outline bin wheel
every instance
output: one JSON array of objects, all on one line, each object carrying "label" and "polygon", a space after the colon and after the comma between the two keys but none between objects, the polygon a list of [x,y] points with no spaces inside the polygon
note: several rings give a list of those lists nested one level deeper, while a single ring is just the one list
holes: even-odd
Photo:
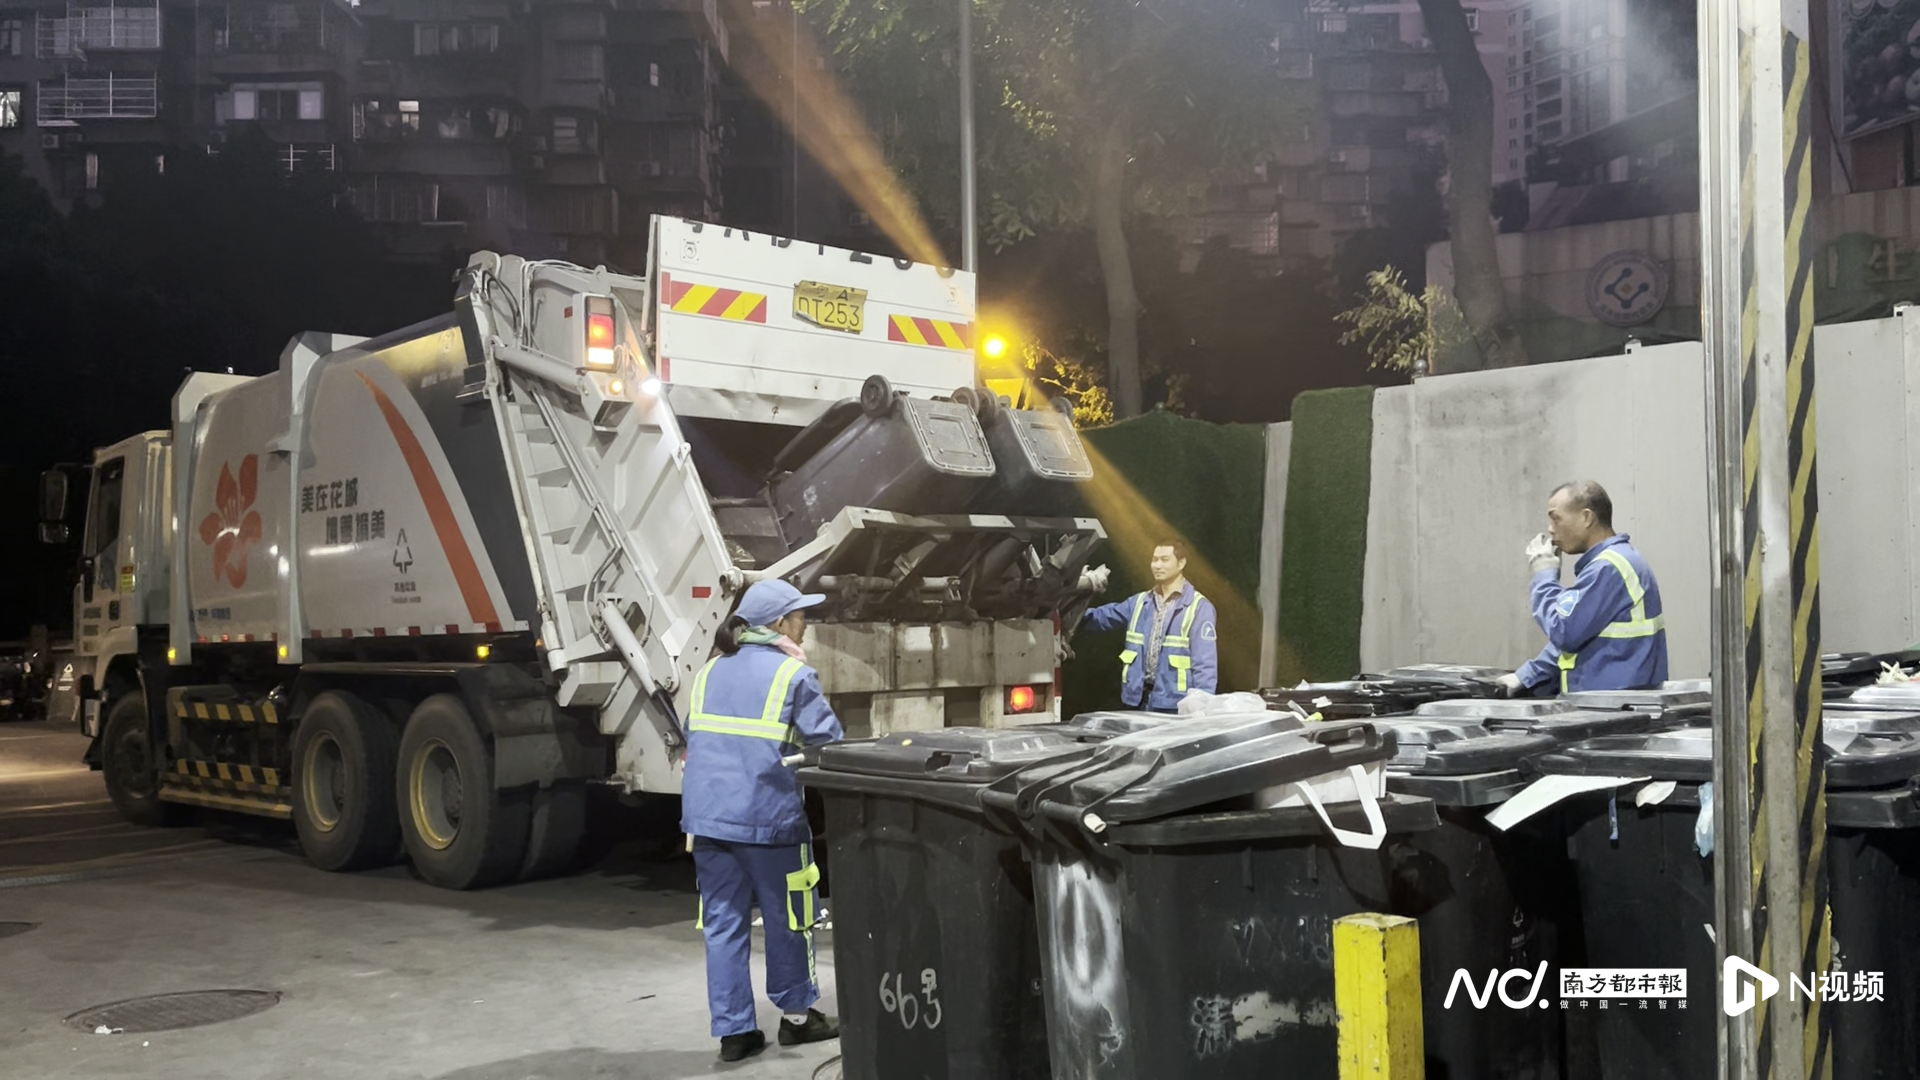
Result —
[{"label": "bin wheel", "polygon": [[398,814],[390,795],[395,769],[397,735],[394,724],[355,696],[335,690],[319,694],[302,713],[294,742],[293,817],[304,855],[312,865],[325,871],[341,872],[389,866],[399,861],[403,853]]},{"label": "bin wheel", "polygon": [[980,413],[982,408],[981,395],[971,387],[961,387],[952,392],[951,399],[954,403],[962,405],[971,412]]},{"label": "bin wheel", "polygon": [[558,875],[570,869],[581,852],[586,831],[587,793],[583,784],[562,782],[537,792],[534,796],[526,855],[520,874],[520,880],[533,880]]},{"label": "bin wheel", "polygon": [[521,870],[527,850],[531,812],[528,800],[499,791],[494,784],[494,757],[491,745],[479,732],[463,701],[452,694],[437,694],[414,708],[400,741],[395,799],[407,852],[419,875],[432,885],[454,889],[474,889],[500,883]]},{"label": "bin wheel", "polygon": [[121,695],[109,711],[101,740],[101,763],[106,789],[113,804],[125,819],[135,824],[162,827],[176,818],[179,807],[159,799],[159,767],[143,693],[137,690]]},{"label": "bin wheel", "polygon": [[1074,404],[1071,399],[1064,396],[1058,396],[1051,399],[1051,404],[1054,409],[1070,419],[1072,418],[1074,410]]},{"label": "bin wheel", "polygon": [[973,391],[978,400],[977,411],[979,417],[983,424],[991,424],[1007,406],[1005,401],[999,396],[989,390],[982,389]]},{"label": "bin wheel", "polygon": [[863,412],[869,417],[877,419],[888,415],[892,412],[895,398],[894,392],[889,380],[884,376],[876,374],[868,377],[863,383],[860,394],[860,404]]}]

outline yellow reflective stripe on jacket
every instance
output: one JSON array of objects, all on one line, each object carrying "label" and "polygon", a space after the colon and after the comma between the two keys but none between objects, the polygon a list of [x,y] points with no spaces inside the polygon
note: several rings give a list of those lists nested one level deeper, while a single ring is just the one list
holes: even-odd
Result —
[{"label": "yellow reflective stripe on jacket", "polygon": [[1139,630],[1139,621],[1145,605],[1146,594],[1142,593],[1135,597],[1134,611],[1130,619],[1125,636],[1126,646],[1119,655],[1122,666],[1122,682],[1124,683],[1134,662],[1139,658],[1141,648],[1145,643],[1145,637]]},{"label": "yellow reflective stripe on jacket", "polygon": [[1196,617],[1199,604],[1205,600],[1204,596],[1196,591],[1193,600],[1184,614],[1178,634],[1168,634],[1162,641],[1163,647],[1190,648],[1191,640],[1191,629]]},{"label": "yellow reflective stripe on jacket", "polygon": [[804,666],[800,660],[789,657],[777,669],[771,683],[762,713],[759,717],[728,716],[708,713],[704,709],[708,675],[717,661],[710,661],[697,676],[692,694],[689,730],[716,734],[758,738],[779,742],[788,742],[793,736],[793,727],[782,718],[785,700],[793,678]]},{"label": "yellow reflective stripe on jacket", "polygon": [[1602,629],[1599,636],[1610,638],[1634,638],[1651,636],[1664,629],[1664,615],[1648,618],[1645,609],[1645,590],[1630,562],[1616,551],[1611,549],[1600,553],[1599,557],[1615,568],[1622,578],[1632,603],[1631,617],[1627,620],[1617,621]]},{"label": "yellow reflective stripe on jacket", "polygon": [[[1614,639],[1630,639],[1652,636],[1665,630],[1664,614],[1647,617],[1645,603],[1645,589],[1631,563],[1616,550],[1610,549],[1599,553],[1597,557],[1606,562],[1619,573],[1627,590],[1631,604],[1630,618],[1610,623],[1599,632],[1598,637]],[[1569,693],[1569,677],[1577,662],[1576,653],[1561,653],[1558,660],[1562,693]]]}]

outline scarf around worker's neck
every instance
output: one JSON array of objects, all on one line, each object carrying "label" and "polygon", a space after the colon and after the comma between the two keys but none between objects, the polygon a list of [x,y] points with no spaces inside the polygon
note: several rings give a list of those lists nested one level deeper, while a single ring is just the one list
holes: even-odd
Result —
[{"label": "scarf around worker's neck", "polygon": [[806,659],[805,653],[799,645],[786,636],[764,626],[754,626],[741,631],[737,639],[741,644],[766,645],[773,645],[788,655],[804,663]]}]

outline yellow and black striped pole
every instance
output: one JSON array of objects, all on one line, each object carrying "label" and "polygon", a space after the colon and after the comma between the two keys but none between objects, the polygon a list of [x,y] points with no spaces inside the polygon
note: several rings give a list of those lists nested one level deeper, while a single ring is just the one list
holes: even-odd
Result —
[{"label": "yellow and black striped pole", "polygon": [[[1826,881],[1824,776],[1818,762],[1821,722],[1812,262],[1806,239],[1812,200],[1810,60],[1807,0],[1708,0],[1700,5],[1703,265],[1703,330],[1708,354],[1712,508],[1718,566],[1715,587],[1715,792],[1717,941],[1726,977],[1723,958],[1736,955],[1790,986],[1789,977],[1825,970],[1831,950]],[[1782,992],[1735,1017],[1721,1012],[1721,1076],[1726,1080],[1830,1077],[1829,1025],[1819,1003]]]}]

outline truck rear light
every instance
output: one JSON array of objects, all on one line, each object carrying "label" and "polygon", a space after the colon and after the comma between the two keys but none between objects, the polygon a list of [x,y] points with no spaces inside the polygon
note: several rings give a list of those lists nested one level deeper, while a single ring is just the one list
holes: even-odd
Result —
[{"label": "truck rear light", "polygon": [[1035,687],[1027,685],[1009,687],[1006,692],[1005,712],[1009,715],[1029,714],[1037,711],[1039,696]]},{"label": "truck rear light", "polygon": [[615,366],[615,329],[612,302],[609,297],[587,297],[586,363],[589,368],[612,370]]}]

